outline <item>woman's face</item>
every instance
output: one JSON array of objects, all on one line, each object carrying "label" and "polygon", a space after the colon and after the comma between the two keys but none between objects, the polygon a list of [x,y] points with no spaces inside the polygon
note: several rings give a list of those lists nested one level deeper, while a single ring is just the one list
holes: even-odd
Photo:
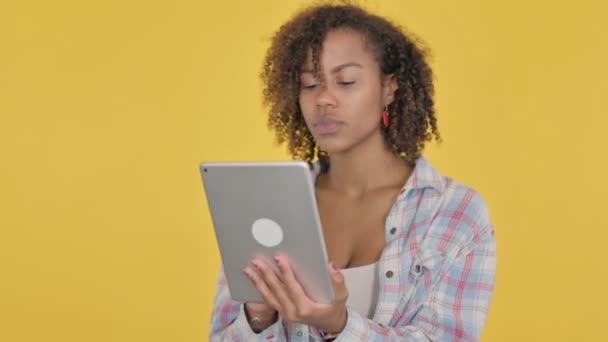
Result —
[{"label": "woman's face", "polygon": [[320,148],[330,154],[347,152],[376,134],[380,135],[381,115],[384,106],[392,102],[396,87],[396,83],[392,77],[382,77],[372,49],[366,45],[362,35],[352,30],[342,29],[331,31],[327,34],[320,52],[319,65],[322,81],[313,76],[312,53],[310,49],[300,74],[300,88],[299,103],[307,125]]}]

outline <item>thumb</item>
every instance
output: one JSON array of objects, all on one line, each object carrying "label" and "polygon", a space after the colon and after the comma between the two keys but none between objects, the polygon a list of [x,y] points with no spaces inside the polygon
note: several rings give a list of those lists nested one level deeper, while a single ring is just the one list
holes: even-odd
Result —
[{"label": "thumb", "polygon": [[344,275],[342,274],[333,261],[329,263],[329,271],[332,284],[335,293],[336,301],[346,301],[348,295],[348,291],[346,287]]}]

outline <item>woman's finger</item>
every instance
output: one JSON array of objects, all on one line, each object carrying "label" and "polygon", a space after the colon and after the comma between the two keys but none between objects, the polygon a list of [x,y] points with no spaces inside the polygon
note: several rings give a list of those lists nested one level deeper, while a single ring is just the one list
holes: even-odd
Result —
[{"label": "woman's finger", "polygon": [[345,283],[345,279],[342,273],[338,269],[333,261],[329,265],[329,271],[331,280],[335,295],[336,302],[343,303],[347,302],[348,296],[348,290]]},{"label": "woman's finger", "polygon": [[280,312],[283,310],[279,301],[270,289],[264,280],[262,276],[258,271],[253,269],[253,267],[248,266],[243,269],[243,273],[251,280],[254,286],[262,297],[265,303],[269,305],[274,309]]},{"label": "woman's finger", "polygon": [[296,305],[298,307],[302,307],[311,304],[311,301],[306,294],[300,283],[296,278],[290,263],[285,257],[275,256],[275,261],[281,273],[288,295]]},{"label": "woman's finger", "polygon": [[295,310],[294,304],[288,295],[285,286],[271,267],[263,261],[258,259],[254,259],[252,263],[259,273],[273,295],[277,300],[283,309],[282,314],[288,317],[293,317]]}]

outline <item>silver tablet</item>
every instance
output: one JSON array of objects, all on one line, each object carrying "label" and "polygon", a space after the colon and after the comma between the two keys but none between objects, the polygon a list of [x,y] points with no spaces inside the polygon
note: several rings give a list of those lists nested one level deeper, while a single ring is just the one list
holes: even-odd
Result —
[{"label": "silver tablet", "polygon": [[241,271],[255,257],[265,258],[276,269],[272,258],[276,255],[287,256],[300,283],[311,300],[321,303],[334,303],[334,295],[328,268],[328,261],[315,196],[311,173],[307,163],[299,161],[287,162],[259,162],[201,163],[200,169],[230,294],[234,300],[242,302],[262,302],[261,297],[249,279]]}]

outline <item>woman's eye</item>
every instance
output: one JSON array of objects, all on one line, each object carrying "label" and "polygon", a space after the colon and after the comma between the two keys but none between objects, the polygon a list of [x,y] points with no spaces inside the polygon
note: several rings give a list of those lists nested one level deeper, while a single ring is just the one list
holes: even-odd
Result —
[{"label": "woman's eye", "polygon": [[313,89],[318,86],[316,85],[318,84],[310,84],[306,85],[304,85],[303,84],[302,89]]},{"label": "woman's eye", "polygon": [[338,82],[338,85],[347,87],[352,85],[356,82],[355,81],[351,81],[347,82],[348,81],[341,81],[343,82]]}]

